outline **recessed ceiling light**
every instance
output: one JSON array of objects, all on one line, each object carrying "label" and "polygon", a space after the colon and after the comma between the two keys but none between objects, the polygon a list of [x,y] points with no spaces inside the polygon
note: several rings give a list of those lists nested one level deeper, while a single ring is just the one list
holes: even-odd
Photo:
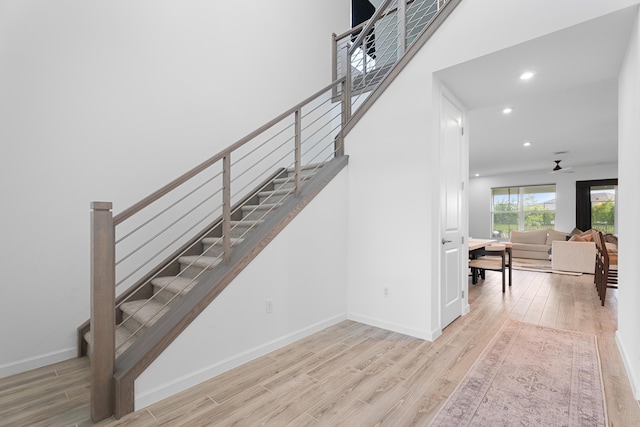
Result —
[{"label": "recessed ceiling light", "polygon": [[528,80],[532,78],[535,74],[534,72],[528,71],[526,72],[525,72],[520,75],[520,79],[523,80]]},{"label": "recessed ceiling light", "polygon": [[510,107],[507,107],[502,110],[503,114],[509,114],[514,110]]},{"label": "recessed ceiling light", "polygon": [[476,172],[475,177],[479,177],[480,175],[481,174],[477,173]]},{"label": "recessed ceiling light", "polygon": [[531,142],[529,141],[527,141],[523,143],[524,148],[525,147],[527,147],[531,146]]}]

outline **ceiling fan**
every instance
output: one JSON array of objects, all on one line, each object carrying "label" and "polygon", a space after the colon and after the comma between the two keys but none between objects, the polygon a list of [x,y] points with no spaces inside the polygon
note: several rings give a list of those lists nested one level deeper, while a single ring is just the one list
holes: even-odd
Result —
[{"label": "ceiling fan", "polygon": [[571,170],[573,168],[571,167],[564,167],[560,166],[560,162],[563,160],[555,160],[553,161],[557,164],[555,166],[550,173],[571,173],[575,172]]}]

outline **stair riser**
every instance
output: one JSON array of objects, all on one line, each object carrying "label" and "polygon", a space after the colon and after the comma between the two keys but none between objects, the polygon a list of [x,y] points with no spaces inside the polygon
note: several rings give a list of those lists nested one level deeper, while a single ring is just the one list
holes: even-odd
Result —
[{"label": "stair riser", "polygon": [[250,229],[250,226],[240,225],[236,226],[231,229],[231,237],[246,237],[253,229],[258,227],[260,225],[257,225],[254,227]]},{"label": "stair riser", "polygon": [[274,190],[280,190],[291,189],[295,188],[295,182],[293,179],[289,181],[280,181],[274,182]]},{"label": "stair riser", "polygon": [[[121,324],[120,328],[124,327],[131,335],[142,326],[142,323],[133,317],[127,318],[129,314],[123,313],[123,319],[124,319],[128,319]],[[145,333],[148,327],[144,326],[134,336],[139,337]],[[134,337],[133,339],[129,341],[135,341]]]},{"label": "stair riser", "polygon": [[213,257],[218,257],[222,255],[223,253],[223,248],[222,244],[215,244],[207,246],[203,243],[204,249],[203,254],[204,256]]},{"label": "stair riser", "polygon": [[[200,278],[204,276],[207,272],[203,272],[205,268],[194,265],[187,265],[181,264],[181,271],[180,276],[184,278],[194,279],[195,278]],[[209,270],[214,267],[209,267],[208,270]]]},{"label": "stair riser", "polygon": [[172,304],[181,298],[180,296],[173,298],[176,294],[167,288],[161,290],[161,288],[154,286],[154,295],[153,299],[158,302],[165,304],[171,301]]},{"label": "stair riser", "polygon": [[259,202],[260,204],[265,203],[273,204],[274,203],[279,203],[281,202],[290,195],[294,193],[292,191],[292,193],[288,195],[288,194],[259,195]]}]

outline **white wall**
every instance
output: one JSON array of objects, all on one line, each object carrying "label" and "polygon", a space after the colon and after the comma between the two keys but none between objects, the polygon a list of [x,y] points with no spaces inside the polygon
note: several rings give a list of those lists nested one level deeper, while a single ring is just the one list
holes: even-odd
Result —
[{"label": "white wall", "polygon": [[617,341],[622,354],[636,399],[640,401],[640,335],[637,330],[640,323],[640,288],[638,282],[636,261],[640,258],[640,249],[637,244],[640,228],[638,217],[640,210],[640,201],[637,188],[640,183],[640,171],[637,161],[640,157],[638,142],[640,138],[640,59],[640,12],[632,32],[626,56],[619,75],[619,210],[619,299]]},{"label": "white wall", "polygon": [[344,32],[349,26],[350,0],[295,0],[216,2],[203,0],[159,1],[4,0],[0,4],[0,192],[2,196],[0,264],[3,276],[0,331],[0,377],[75,356],[76,327],[89,317],[89,201],[111,200],[117,213],[331,82],[331,32]]},{"label": "white wall", "polygon": [[[348,169],[344,169],[258,256],[234,281],[172,344],[135,382],[136,410],[141,408],[296,340],[325,328],[346,318],[346,235],[346,210],[335,208],[347,204],[347,179]],[[273,300],[273,313],[266,314],[266,299]]]},{"label": "white wall", "polygon": [[492,202],[491,197],[491,189],[498,187],[550,184],[556,184],[556,207],[555,230],[570,232],[575,226],[575,203],[576,197],[575,182],[584,180],[618,178],[617,164],[609,164],[578,168],[572,173],[547,174],[543,171],[539,173],[510,174],[482,177],[471,177],[469,185],[469,211],[474,213],[469,217],[469,230],[470,236],[481,238],[490,238],[492,234],[491,213]]},{"label": "white wall", "polygon": [[[596,1],[570,0],[559,2],[548,0],[524,0],[516,2],[486,0],[481,2],[463,1],[346,138],[346,152],[351,155],[349,182],[349,267],[348,274],[349,316],[354,319],[427,338],[439,334],[439,237],[437,191],[439,187],[437,137],[437,96],[433,76],[434,72],[638,3],[637,0]],[[390,289],[389,298],[382,295],[385,287]]]}]

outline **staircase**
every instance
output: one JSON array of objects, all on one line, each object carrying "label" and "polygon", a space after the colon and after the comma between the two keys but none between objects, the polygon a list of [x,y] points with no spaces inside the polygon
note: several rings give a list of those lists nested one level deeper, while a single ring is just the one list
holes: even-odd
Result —
[{"label": "staircase", "polygon": [[[344,155],[344,137],[461,0],[385,0],[369,21],[340,36],[334,36],[333,82],[286,112],[117,215],[111,214],[111,202],[92,202],[92,296],[91,319],[78,328],[79,356],[90,354],[91,360],[91,418],[97,422],[114,415],[118,418],[134,411],[134,382],[153,362],[299,212],[347,165],[348,157]],[[366,63],[368,55],[362,53],[375,36],[377,66]]]}]

